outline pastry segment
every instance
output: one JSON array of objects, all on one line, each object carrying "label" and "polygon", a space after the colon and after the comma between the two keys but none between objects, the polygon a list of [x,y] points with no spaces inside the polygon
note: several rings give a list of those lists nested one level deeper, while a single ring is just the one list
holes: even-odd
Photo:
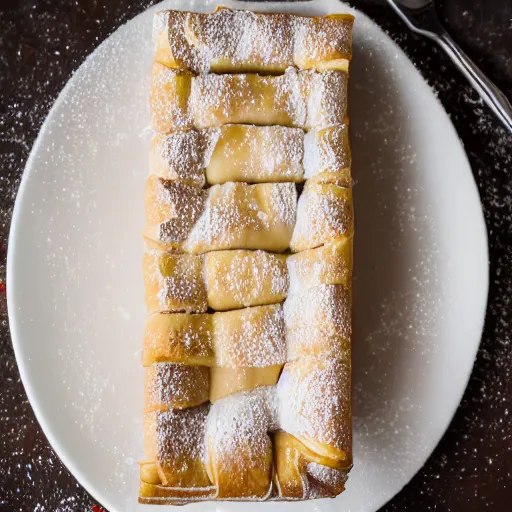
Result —
[{"label": "pastry segment", "polygon": [[275,460],[275,478],[279,496],[287,500],[298,500],[339,495],[344,489],[344,485],[347,479],[348,469],[344,470],[331,467],[318,461],[319,457],[310,450],[295,437],[281,430],[274,434]]},{"label": "pastry segment", "polygon": [[300,182],[313,177],[316,181],[331,182],[347,187],[351,185],[350,165],[351,161],[348,139],[348,126],[344,124],[304,133],[303,129],[275,126],[231,125],[200,130],[191,130],[166,134],[156,134],[151,142],[150,161],[150,172],[164,179],[175,180],[202,187],[205,183],[212,185],[225,183],[231,181],[243,181],[249,183],[280,182]]},{"label": "pastry segment", "polygon": [[169,408],[180,409],[197,405],[209,401],[214,402],[228,395],[264,386],[276,385],[282,366],[286,362],[285,326],[282,306],[278,304],[248,308],[221,313],[193,315],[181,314],[153,314],[148,319],[144,336],[142,360],[146,368],[146,411]]},{"label": "pastry segment", "polygon": [[155,46],[155,60],[168,67],[199,73],[211,72],[216,73],[260,72],[269,74],[282,72],[292,65],[302,69],[338,69],[347,70],[351,56],[351,33],[354,18],[350,15],[337,14],[321,17],[309,17],[286,14],[264,14],[247,11],[235,11],[225,8],[219,8],[213,13],[200,13],[176,11],[162,11],[155,14],[153,35]]},{"label": "pastry segment", "polygon": [[354,228],[354,219],[352,197],[352,189],[341,187],[331,183],[320,183],[312,180],[308,180],[298,200],[296,222],[290,244],[291,252],[298,252],[317,247],[336,239],[353,236]]},{"label": "pastry segment", "polygon": [[169,181],[150,175],[147,181],[146,196],[146,227],[143,234],[155,247],[178,250],[193,254],[199,254],[215,250],[232,249],[261,249],[278,252],[283,251],[288,248],[295,223],[297,199],[296,187],[291,183],[261,184],[249,185],[242,182],[213,186],[207,191],[179,182]]},{"label": "pastry segment", "polygon": [[346,361],[350,360],[350,345],[352,332],[351,317],[351,290],[340,284],[321,284],[301,291],[288,297],[283,306],[286,329],[287,347],[287,361],[293,361],[302,357],[314,357],[324,359],[337,359]]},{"label": "pastry segment", "polygon": [[[352,464],[351,404],[350,399],[350,367],[346,362],[324,360],[305,357],[300,360],[286,364],[277,386],[264,386],[230,395],[216,401],[210,406],[192,407],[183,411],[173,410],[145,412],[146,462],[141,465],[141,477],[145,490],[149,484],[171,486],[178,478],[199,487],[207,485],[205,474],[214,487],[218,498],[230,499],[237,498],[266,499],[270,498],[293,499],[333,496],[343,489],[347,473]],[[175,460],[187,460],[187,473],[176,476]],[[184,423],[190,428],[188,446],[181,447]],[[172,427],[173,442],[165,442],[164,437]],[[182,494],[174,494],[169,489],[169,496],[186,500]],[[204,449],[200,464],[195,453]],[[191,417],[181,415],[188,411]]]},{"label": "pastry segment", "polygon": [[154,62],[152,71],[150,99],[152,126],[156,132],[167,133],[175,131],[216,127],[230,124],[278,125],[312,130],[343,124],[347,114],[347,86],[348,74],[342,71],[297,71],[290,68],[281,76],[265,76],[253,74],[219,75],[212,74],[195,76],[182,72],[173,70]]},{"label": "pastry segment", "polygon": [[286,364],[277,386],[278,401],[283,405],[279,408],[279,424],[281,429],[296,437],[305,447],[315,454],[316,462],[339,469],[349,469],[352,464],[351,388],[350,365],[349,361],[331,360],[321,359],[304,356],[295,361]]},{"label": "pastry segment", "polygon": [[257,389],[250,393],[242,393],[230,396],[213,404],[207,419],[205,431],[206,452],[206,465],[208,476],[217,488],[219,498],[251,498],[264,499],[270,497],[272,489],[272,446],[269,431],[277,429],[275,403],[272,399],[273,388],[266,387]]},{"label": "pastry segment", "polygon": [[230,182],[223,185],[215,185],[206,191],[179,182],[169,181],[150,175],[147,181],[146,198],[146,226],[144,234],[151,246],[197,254],[226,249],[259,249],[276,252],[281,252],[289,248],[295,253],[320,246],[331,241],[353,235],[353,210],[351,189],[309,179],[298,200],[295,186],[291,183],[280,183],[248,185],[242,182]]},{"label": "pastry segment", "polygon": [[162,486],[172,489],[174,498],[187,497],[188,490],[206,496],[211,493],[211,483],[209,479],[203,462],[205,426],[209,405],[191,408],[180,411],[173,410],[145,412],[143,420],[145,460],[141,465],[141,480],[143,484],[150,484],[141,486],[141,497],[146,498],[156,497],[161,493],[152,486]]},{"label": "pastry segment", "polygon": [[144,335],[142,360],[145,367],[158,362],[169,362],[196,365],[230,367],[264,367],[284,364],[286,360],[285,331],[284,317],[281,305],[259,306],[232,311],[193,315],[185,314],[152,314],[148,318]]},{"label": "pastry segment", "polygon": [[209,308],[221,311],[282,302],[290,294],[321,284],[342,284],[349,287],[352,271],[352,238],[342,238],[326,244],[320,247],[292,255],[275,254],[259,250],[255,251],[245,250],[217,251],[201,255],[194,255],[156,251],[148,251],[143,258],[143,269],[146,303],[148,312],[175,312],[204,313]]},{"label": "pastry segment", "polygon": [[179,364],[158,363],[145,368],[145,411],[149,412],[157,410],[182,409],[199,405],[209,401],[210,389],[210,372],[208,367],[200,366],[194,366]]},{"label": "pastry segment", "polygon": [[153,251],[145,253],[143,260],[143,271],[146,294],[146,303],[148,312],[182,312],[199,313],[206,312],[208,307],[220,311],[282,302],[286,296],[288,285],[288,279],[285,256],[261,251],[233,250],[211,252],[204,255],[194,255]]}]

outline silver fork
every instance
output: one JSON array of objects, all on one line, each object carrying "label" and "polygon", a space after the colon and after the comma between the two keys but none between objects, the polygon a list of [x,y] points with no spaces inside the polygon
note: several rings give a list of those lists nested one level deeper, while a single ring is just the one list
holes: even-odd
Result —
[{"label": "silver fork", "polygon": [[455,43],[441,24],[435,11],[434,0],[387,0],[388,2],[408,26],[412,30],[433,40],[441,46],[466,77],[487,104],[508,129],[512,133],[512,106],[507,98],[498,88]]}]

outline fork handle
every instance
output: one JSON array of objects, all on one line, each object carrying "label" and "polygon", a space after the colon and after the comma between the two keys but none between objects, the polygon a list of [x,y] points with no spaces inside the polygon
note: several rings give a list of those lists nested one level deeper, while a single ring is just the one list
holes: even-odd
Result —
[{"label": "fork handle", "polygon": [[443,30],[442,34],[437,34],[436,40],[467,78],[483,99],[508,129],[512,134],[512,105],[504,94],[477,66],[462,50],[452,39],[447,32]]}]

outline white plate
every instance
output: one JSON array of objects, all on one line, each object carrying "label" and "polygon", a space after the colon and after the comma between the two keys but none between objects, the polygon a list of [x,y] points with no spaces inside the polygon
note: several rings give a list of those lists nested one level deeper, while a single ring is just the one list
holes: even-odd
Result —
[{"label": "white plate", "polygon": [[[56,452],[84,487],[111,512],[153,510],[136,504],[138,476],[137,461],[141,455],[142,372],[139,352],[145,316],[141,275],[144,179],[147,173],[148,125],[148,81],[152,56],[152,8],[119,29],[89,57],[63,90],[41,130],[26,167],[15,208],[8,253],[8,304],[13,343],[24,386],[38,419]],[[427,84],[399,48],[369,19],[357,12],[349,99],[354,166],[356,215],[355,340],[355,464],[345,493],[337,499],[305,503],[243,504],[244,510],[343,511],[373,512],[396,494],[425,462],[447,427],[465,389],[481,335],[488,284],[486,234],[476,187],[464,152],[451,123]],[[349,9],[334,0],[290,5],[256,4],[258,9],[326,13]],[[194,504],[186,510],[240,511],[240,503]],[[165,5],[196,10],[208,9],[203,2],[173,1]]]}]

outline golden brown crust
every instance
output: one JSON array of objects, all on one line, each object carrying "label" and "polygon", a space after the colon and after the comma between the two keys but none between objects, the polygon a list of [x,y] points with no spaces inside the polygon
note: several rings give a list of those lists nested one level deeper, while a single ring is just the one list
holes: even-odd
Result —
[{"label": "golden brown crust", "polygon": [[266,386],[274,386],[277,382],[283,365],[274,365],[260,368],[258,367],[238,367],[234,368],[216,367],[211,367],[210,396],[210,401],[213,403],[230,395]]},{"label": "golden brown crust", "polygon": [[138,501],[142,504],[165,505],[183,505],[189,502],[215,499],[217,492],[214,486],[195,488],[169,487],[147,483],[141,479],[139,490],[139,496]]},{"label": "golden brown crust", "polygon": [[199,313],[206,312],[209,307],[217,311],[221,311],[282,302],[286,296],[288,288],[288,276],[285,256],[261,251],[233,250],[212,252],[205,255],[193,255],[152,251],[145,253],[143,260],[143,269],[146,303],[148,312],[178,312]]},{"label": "golden brown crust", "polygon": [[209,401],[210,395],[210,373],[209,368],[201,366],[190,366],[181,364],[161,363],[146,367],[145,386],[145,411],[149,412],[157,410],[183,409],[200,405]]},{"label": "golden brown crust", "polygon": [[285,324],[281,305],[267,305],[211,314],[153,314],[148,317],[144,336],[142,361],[144,366],[163,362],[208,366],[231,367],[262,367],[285,364]]},{"label": "golden brown crust", "polygon": [[295,437],[283,431],[279,431],[274,434],[274,456],[276,485],[281,498],[289,500],[296,500],[323,497],[334,497],[343,492],[345,482],[347,478],[348,469],[337,469],[318,461],[318,457]]},{"label": "golden brown crust", "polygon": [[284,405],[285,411],[281,416],[280,428],[294,436],[316,456],[315,461],[328,466],[340,469],[349,469],[352,464],[352,425],[350,359],[342,360],[328,360],[309,357],[302,357],[285,365],[277,387],[277,392],[280,400]]},{"label": "golden brown crust", "polygon": [[280,76],[263,76],[255,74],[220,75],[209,74],[195,77],[182,72],[172,70],[155,62],[152,69],[150,99],[152,126],[156,132],[169,133],[181,130],[201,129],[221,126],[229,124],[277,125],[300,128],[309,130],[326,128],[332,125],[342,125],[346,119],[347,109],[347,88],[348,74],[342,71],[325,71],[320,73],[313,71],[297,71],[290,69]]},{"label": "golden brown crust", "polygon": [[165,311],[176,312],[190,312],[199,313],[207,311],[208,305],[206,286],[203,276],[203,257],[194,255],[171,253],[164,253],[156,251],[149,251],[143,255],[143,277],[145,289],[145,297],[148,313]]},{"label": "golden brown crust", "polygon": [[[283,308],[286,327],[287,361],[294,361],[299,358],[310,357],[329,360],[334,359],[349,361],[352,331],[352,296],[351,289],[339,284],[323,284],[307,288],[288,297],[285,302]],[[307,315],[303,314],[307,310]]]},{"label": "golden brown crust", "polygon": [[154,139],[151,144],[150,171],[146,189],[146,227],[143,233],[150,251],[144,258],[144,278],[148,311],[142,358],[146,369],[144,431],[145,457],[140,466],[140,503],[179,504],[210,499],[243,500],[296,500],[333,497],[342,492],[352,463],[351,344],[353,202],[347,111],[347,84],[353,17],[345,15],[310,18],[285,14],[267,15],[221,9],[212,15],[170,11],[156,15],[154,30],[156,51],[151,80],[150,103]]},{"label": "golden brown crust", "polygon": [[200,13],[176,11],[163,11],[155,14],[154,28],[155,60],[169,67],[199,73],[229,73],[252,72],[270,74],[282,72],[291,66],[303,69],[347,69],[351,56],[351,32],[354,19],[352,15],[340,14],[318,17],[310,17],[285,14],[266,14],[247,11],[234,11],[221,7],[213,13]]},{"label": "golden brown crust", "polygon": [[160,485],[167,487],[196,488],[210,487],[210,482],[203,461],[203,439],[206,419],[209,407],[205,405],[186,409],[181,411],[171,410],[163,411],[159,410],[144,413],[144,419],[143,423],[144,433],[145,458],[141,478],[148,478],[149,484],[154,485],[158,476]]},{"label": "golden brown crust", "polygon": [[354,215],[351,189],[328,183],[321,183],[308,180],[298,201],[297,210],[297,218],[292,238],[290,242],[290,248],[292,252],[298,252],[317,247],[334,240],[353,236],[354,230]]},{"label": "golden brown crust", "polygon": [[346,123],[306,133],[302,129],[279,126],[229,125],[213,128],[173,132],[169,134],[155,134],[151,144],[150,157],[150,172],[164,179],[175,180],[201,187],[206,183],[210,185],[221,184],[231,181],[242,181],[248,183],[289,182],[302,182],[308,178],[323,183],[332,183],[346,187],[351,187],[351,175],[350,171],[351,159],[348,141],[348,127]]},{"label": "golden brown crust", "polygon": [[148,312],[177,312],[202,313],[211,308],[217,311],[224,311],[246,307],[280,303],[290,294],[294,294],[320,284],[342,284],[348,287],[352,276],[352,238],[342,238],[319,247],[291,255],[274,254],[262,251],[238,250],[210,252],[204,255],[195,255],[149,251],[143,256],[143,272]]},{"label": "golden brown crust", "polygon": [[145,238],[154,242],[157,247],[194,254],[200,254],[216,250],[237,249],[258,249],[280,252],[288,248],[295,223],[297,203],[297,194],[294,183],[268,183],[249,185],[243,182],[215,185],[206,191],[175,181],[167,181],[150,174],[146,184],[146,226],[144,232]]},{"label": "golden brown crust", "polygon": [[164,362],[181,363],[195,365],[211,366],[215,357],[213,348],[212,331],[212,321],[213,315],[205,314],[190,315],[186,314],[153,314],[148,316],[143,339],[142,362],[145,367],[155,363]]},{"label": "golden brown crust", "polygon": [[208,253],[205,260],[205,275],[209,306],[217,311],[223,311],[245,307],[272,304],[282,302],[286,296],[288,285],[288,279],[285,256],[261,251],[231,250],[233,251],[219,251]]},{"label": "golden brown crust", "polygon": [[218,401],[212,405],[205,428],[207,460],[206,468],[210,479],[217,488],[219,498],[239,498],[264,499],[269,497],[272,489],[272,445],[268,432],[273,426],[269,395],[270,388],[258,388],[252,392],[232,395]]}]

